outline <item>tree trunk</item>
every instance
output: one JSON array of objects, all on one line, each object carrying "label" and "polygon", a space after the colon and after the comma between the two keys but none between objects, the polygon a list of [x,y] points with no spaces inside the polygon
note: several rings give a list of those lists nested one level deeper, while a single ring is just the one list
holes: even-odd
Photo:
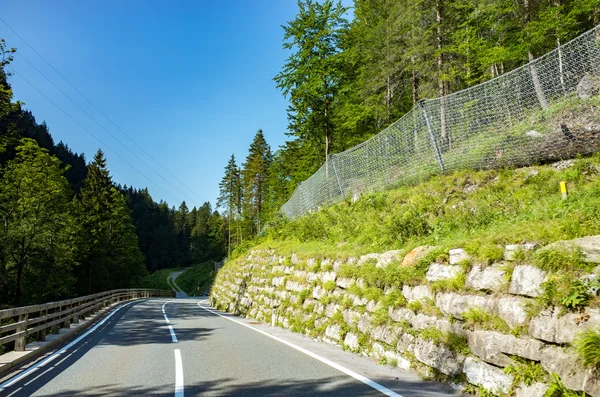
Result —
[{"label": "tree trunk", "polygon": [[413,56],[412,84],[412,92],[413,106],[416,106],[419,100],[419,76],[414,65],[414,58]]},{"label": "tree trunk", "polygon": [[442,29],[443,15],[443,0],[437,0],[436,5],[436,15],[437,29],[436,33],[438,54],[437,62],[438,76],[438,87],[440,99],[440,133],[442,142],[444,146],[447,144],[448,139],[446,121],[446,100],[445,96],[447,93],[446,84],[443,77],[444,64],[443,47],[444,42]]},{"label": "tree trunk", "polygon": [[387,88],[386,99],[386,103],[387,121],[388,125],[391,121],[391,99],[392,101],[391,84],[390,77],[388,74],[386,81]]},{"label": "tree trunk", "polygon": [[[530,72],[535,93],[539,103],[542,109],[546,110],[548,108],[548,104],[544,95],[543,90],[540,83],[535,64],[533,63],[534,57],[531,51],[532,50],[528,50],[529,66]],[[524,0],[525,18],[525,25],[528,26],[531,20],[530,7],[530,0]]]}]

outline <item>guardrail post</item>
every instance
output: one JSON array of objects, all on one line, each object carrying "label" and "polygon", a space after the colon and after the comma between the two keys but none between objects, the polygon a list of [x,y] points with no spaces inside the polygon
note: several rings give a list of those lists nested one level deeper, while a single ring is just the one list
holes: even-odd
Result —
[{"label": "guardrail post", "polygon": [[[55,323],[52,327],[52,333],[54,334],[58,334],[60,331],[60,327],[61,329],[60,323],[56,324]],[[56,313],[61,311],[61,307],[57,308],[56,307],[53,311],[53,313]]]},{"label": "guardrail post", "polygon": [[[46,339],[46,335],[47,329],[45,328],[38,332],[37,339],[39,341],[45,341]],[[48,310],[45,310],[40,312],[40,316],[45,316],[48,314]],[[46,323],[46,321],[43,322]]]},{"label": "guardrail post", "polygon": [[17,351],[24,351],[25,349],[27,338],[27,332],[26,334],[27,327],[28,313],[26,313],[19,316],[18,323],[23,322],[25,323],[16,328],[16,333],[22,332],[25,331],[24,335],[15,340],[15,345],[14,350]]}]

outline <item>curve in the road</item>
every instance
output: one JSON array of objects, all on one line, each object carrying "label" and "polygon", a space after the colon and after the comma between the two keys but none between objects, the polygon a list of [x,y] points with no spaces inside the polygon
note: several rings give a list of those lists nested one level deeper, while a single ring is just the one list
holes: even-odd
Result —
[{"label": "curve in the road", "polygon": [[186,293],[177,285],[175,280],[183,273],[188,269],[184,269],[184,270],[173,272],[169,275],[168,280],[169,278],[173,286],[172,288],[173,290],[176,294],[176,298],[186,298],[188,297],[187,293]]}]

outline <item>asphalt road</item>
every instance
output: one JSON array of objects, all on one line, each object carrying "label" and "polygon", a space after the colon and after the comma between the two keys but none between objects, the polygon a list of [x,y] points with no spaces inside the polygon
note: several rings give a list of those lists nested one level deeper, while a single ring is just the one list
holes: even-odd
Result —
[{"label": "asphalt road", "polygon": [[376,364],[372,360],[343,351],[337,347],[315,341],[289,331],[214,311],[207,306],[206,300],[189,299],[167,300],[162,298],[135,302],[119,309],[99,327],[79,341],[10,378],[0,381],[0,395],[17,396],[185,396],[380,396],[383,392],[389,395],[434,397],[456,395],[447,385],[422,381],[410,372]]}]

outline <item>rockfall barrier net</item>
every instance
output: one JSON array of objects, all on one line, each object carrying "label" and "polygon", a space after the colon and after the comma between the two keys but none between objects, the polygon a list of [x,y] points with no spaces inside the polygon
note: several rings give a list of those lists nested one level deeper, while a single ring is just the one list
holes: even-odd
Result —
[{"label": "rockfall barrier net", "polygon": [[600,88],[600,25],[547,54],[510,72],[478,85],[440,98],[423,101],[390,126],[372,138],[344,152],[329,156],[328,161],[314,174],[298,186],[289,200],[281,208],[281,212],[291,219],[346,198],[356,199],[361,193],[417,183],[435,174],[462,169],[485,169],[520,166],[572,157],[577,154],[587,154],[600,150],[600,119],[597,98]]}]

